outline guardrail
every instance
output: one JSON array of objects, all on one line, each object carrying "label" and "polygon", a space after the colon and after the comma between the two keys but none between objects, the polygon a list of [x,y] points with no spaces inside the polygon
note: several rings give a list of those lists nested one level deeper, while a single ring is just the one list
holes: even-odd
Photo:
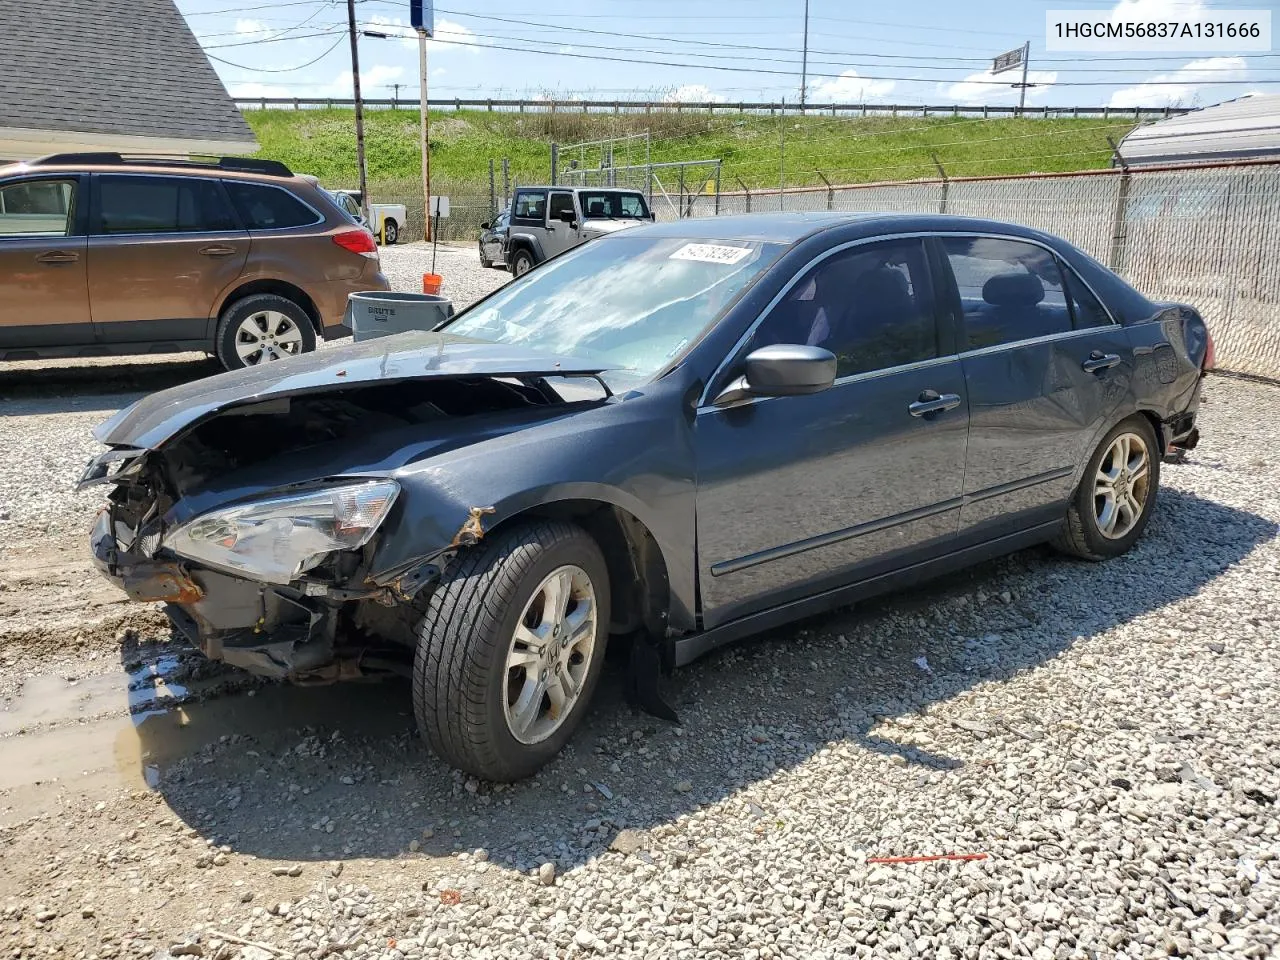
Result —
[{"label": "guardrail", "polygon": [[[1032,118],[1096,117],[1111,118],[1169,117],[1186,113],[1194,108],[1166,106],[1145,106],[1118,108],[1107,106],[1058,106],[1028,107],[984,105],[927,105],[864,103],[799,104],[774,102],[701,102],[610,100],[453,99],[428,99],[430,109],[459,111],[466,109],[510,112],[577,113],[605,113],[700,112],[712,114],[783,112],[788,115],[843,116],[1021,116]],[[354,100],[349,98],[293,98],[260,97],[235,99],[240,109],[319,109],[354,108]],[[363,99],[366,109],[419,109],[418,99]]]}]

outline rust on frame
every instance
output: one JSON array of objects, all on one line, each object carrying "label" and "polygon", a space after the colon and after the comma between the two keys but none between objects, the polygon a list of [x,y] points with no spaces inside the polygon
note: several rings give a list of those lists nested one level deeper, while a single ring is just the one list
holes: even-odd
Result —
[{"label": "rust on frame", "polygon": [[482,521],[482,516],[496,513],[496,508],[492,506],[471,506],[469,510],[469,515],[455,535],[449,546],[453,547],[474,545],[484,537],[485,533]]},{"label": "rust on frame", "polygon": [[124,574],[122,587],[132,599],[142,601],[158,601],[182,604],[194,603],[204,597],[203,590],[180,568],[175,565],[160,567],[143,567],[140,572]]}]

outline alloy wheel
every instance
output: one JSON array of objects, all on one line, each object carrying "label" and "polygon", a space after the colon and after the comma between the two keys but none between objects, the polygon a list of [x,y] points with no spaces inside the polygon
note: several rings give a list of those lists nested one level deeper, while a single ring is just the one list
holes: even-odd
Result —
[{"label": "alloy wheel", "polygon": [[295,321],[281,312],[268,310],[254,313],[242,320],[236,332],[235,347],[238,357],[244,365],[251,366],[303,352],[303,336]]},{"label": "alloy wheel", "polygon": [[521,743],[534,744],[549,738],[564,722],[578,703],[589,672],[598,631],[596,592],[588,574],[578,566],[566,565],[556,568],[540,583],[523,610],[510,642],[506,662],[504,712],[509,731]]},{"label": "alloy wheel", "polygon": [[1095,521],[1100,534],[1110,539],[1121,539],[1131,532],[1145,511],[1150,493],[1150,452],[1144,439],[1136,433],[1122,433],[1114,438],[1099,464],[1094,485]]}]

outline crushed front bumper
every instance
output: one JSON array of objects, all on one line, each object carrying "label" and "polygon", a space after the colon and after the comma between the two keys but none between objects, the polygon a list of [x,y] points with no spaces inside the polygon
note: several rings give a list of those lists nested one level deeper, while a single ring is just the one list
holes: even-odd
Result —
[{"label": "crushed front bumper", "polygon": [[130,537],[113,519],[111,507],[101,512],[90,536],[93,558],[101,573],[135,601],[162,602],[174,628],[207,656],[265,677],[287,678],[315,672],[333,662],[338,606],[287,588],[251,581],[148,554],[147,538]]}]

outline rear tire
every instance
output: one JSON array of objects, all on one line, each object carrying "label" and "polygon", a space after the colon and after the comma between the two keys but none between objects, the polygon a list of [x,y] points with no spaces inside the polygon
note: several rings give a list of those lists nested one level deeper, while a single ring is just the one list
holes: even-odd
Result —
[{"label": "rear tire", "polygon": [[398,241],[398,224],[392,219],[388,218],[384,220],[383,229],[383,237],[384,245],[395,245]]},{"label": "rear tire", "polygon": [[479,244],[479,255],[480,263],[483,268],[490,268],[493,266],[493,262],[485,257],[483,244]]},{"label": "rear tire", "polygon": [[491,781],[511,782],[531,775],[559,753],[585,715],[603,665],[610,613],[607,565],[597,544],[584,530],[567,522],[538,520],[504,529],[461,554],[432,594],[420,626],[413,675],[414,713],[423,738],[438,757],[471,775]]},{"label": "rear tire", "polygon": [[511,261],[511,270],[513,277],[518,277],[522,276],[531,270],[534,265],[532,254],[526,250],[523,249],[516,252]]},{"label": "rear tire", "polygon": [[308,313],[298,303],[277,294],[255,294],[238,299],[225,307],[220,317],[215,340],[217,358],[226,370],[234,370],[316,350],[317,342],[316,330]]},{"label": "rear tire", "polygon": [[1123,421],[1106,434],[1087,464],[1078,487],[1072,498],[1062,532],[1054,542],[1056,548],[1067,554],[1094,561],[1100,561],[1121,555],[1128,551],[1143,533],[1155,506],[1158,491],[1161,459],[1159,443],[1151,423],[1139,413]]}]

